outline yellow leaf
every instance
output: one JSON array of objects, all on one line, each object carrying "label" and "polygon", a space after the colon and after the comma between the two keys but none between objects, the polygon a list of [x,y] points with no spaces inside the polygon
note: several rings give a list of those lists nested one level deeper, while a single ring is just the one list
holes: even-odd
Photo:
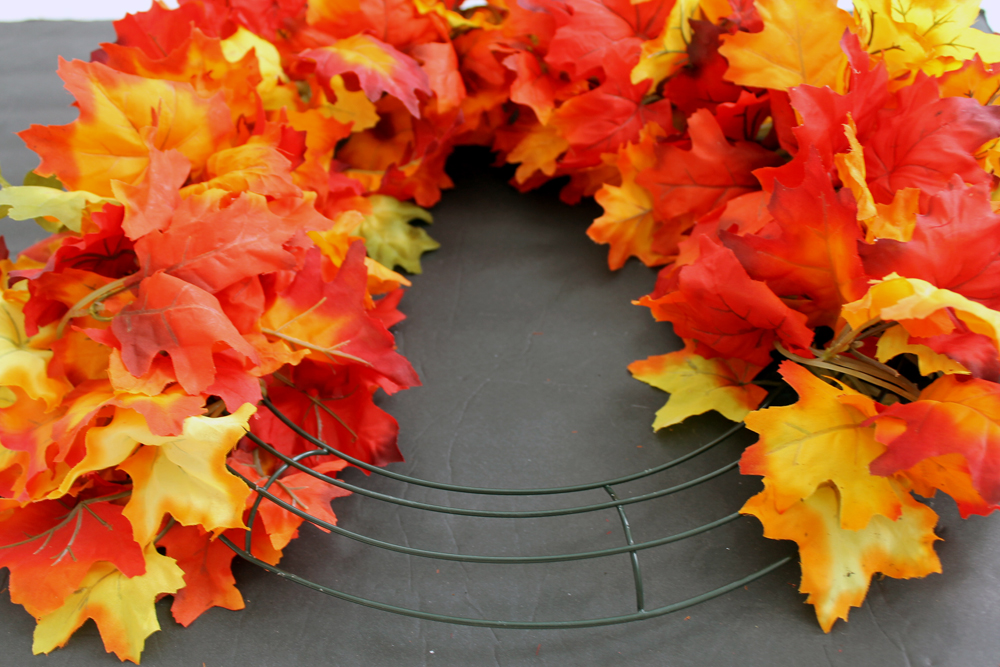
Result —
[{"label": "yellow leaf", "polygon": [[676,0],[665,24],[661,36],[643,43],[640,60],[631,73],[631,83],[636,84],[646,79],[653,79],[653,89],[662,81],[671,76],[689,61],[688,48],[691,42],[693,33],[690,23],[691,19],[701,18],[702,13],[700,0]]},{"label": "yellow leaf", "polygon": [[857,139],[855,122],[848,112],[848,123],[843,126],[851,150],[847,153],[842,153],[834,155],[834,160],[840,178],[844,185],[854,194],[857,205],[857,216],[860,221],[876,216],[875,202],[866,181],[866,171],[863,148]]},{"label": "yellow leaf", "polygon": [[909,334],[904,328],[896,326],[889,329],[880,336],[877,344],[876,357],[880,362],[885,362],[901,354],[914,354],[917,358],[920,375],[927,376],[937,372],[942,372],[948,374],[968,374],[969,372],[963,365],[942,354],[936,352],[925,345],[909,343]]},{"label": "yellow leaf", "polygon": [[221,48],[225,59],[232,63],[238,63],[252,49],[254,50],[262,80],[255,88],[262,97],[274,90],[279,81],[283,82],[289,79],[282,68],[280,55],[274,44],[254,34],[242,26],[238,26],[237,30],[229,37],[221,41]]},{"label": "yellow leaf", "polygon": [[431,214],[426,210],[408,202],[402,202],[390,196],[382,195],[373,195],[369,197],[372,211],[364,216],[364,220],[354,233],[364,238],[369,257],[386,267],[392,268],[398,265],[408,272],[415,274],[421,274],[420,256],[425,252],[439,248],[440,244],[431,238],[423,228],[408,224],[412,220],[419,220],[429,223],[433,221]]},{"label": "yellow leaf", "polygon": [[56,407],[69,387],[63,383],[50,377],[47,371],[49,362],[53,356],[51,348],[56,324],[46,327],[30,338],[26,333],[23,309],[29,295],[26,291],[9,290],[0,299],[0,376],[0,387],[20,387],[29,398],[44,401],[49,409]]},{"label": "yellow leaf", "polygon": [[774,502],[772,487],[765,481],[764,491],[750,499],[740,513],[756,516],[764,526],[764,536],[773,539],[794,540],[799,546],[802,574],[800,592],[808,594],[807,603],[813,604],[821,627],[828,633],[837,618],[847,619],[850,606],[861,606],[873,575],[878,571],[895,578],[915,578],[942,571],[932,544],[938,539],[933,530],[937,520],[936,513],[914,499],[894,481],[888,482],[902,500],[902,512],[896,521],[879,515],[874,515],[865,529],[855,531],[843,528],[839,516],[837,491],[831,484],[823,484],[809,497],[779,511]]},{"label": "yellow leaf", "polygon": [[72,634],[88,619],[93,619],[98,626],[106,651],[115,653],[121,661],[129,660],[138,664],[147,637],[160,629],[156,615],[155,602],[160,595],[175,593],[184,586],[183,572],[174,559],[159,554],[151,543],[145,549],[146,573],[132,578],[127,577],[109,562],[101,561],[93,565],[76,591],[70,595],[59,609],[40,618],[34,633],[33,652],[37,654],[49,652],[66,644]]},{"label": "yellow leaf", "polygon": [[[75,232],[80,232],[85,211],[99,210],[106,203],[118,203],[113,199],[107,198],[85,191],[73,191],[69,192],[44,186],[9,186],[0,190],[0,216],[6,215],[14,220],[36,219],[43,228],[50,232],[58,231],[63,226]],[[57,225],[43,219],[47,217],[54,218],[58,221]]]},{"label": "yellow leaf", "polygon": [[351,132],[359,132],[373,127],[379,122],[379,116],[374,103],[370,101],[363,91],[348,91],[341,76],[337,75],[330,78],[330,88],[334,93],[336,98],[335,102],[322,104],[320,109],[323,114],[345,124],[351,123]]},{"label": "yellow leaf", "polygon": [[879,514],[894,520],[899,516],[900,502],[888,479],[870,474],[868,465],[887,448],[875,439],[875,427],[863,424],[876,413],[875,401],[847,387],[833,387],[802,367],[787,360],[780,367],[781,374],[800,396],[794,405],[769,408],[748,414],[745,419],[747,427],[760,435],[759,441],[744,452],[740,465],[742,474],[763,475],[771,490],[771,496],[777,512],[781,513],[812,494],[820,485],[829,482],[836,486],[840,500],[838,514],[841,528],[859,531]]},{"label": "yellow leaf", "polygon": [[227,471],[225,465],[227,454],[247,432],[247,420],[257,409],[248,402],[233,414],[216,418],[197,416],[186,418],[181,436],[158,436],[151,433],[143,417],[133,410],[117,410],[114,419],[108,426],[93,428],[87,433],[88,465],[102,464],[128,454],[140,444],[144,445],[118,466],[132,477],[133,493],[123,513],[131,522],[136,541],[144,545],[155,536],[165,515],[169,513],[181,525],[201,525],[208,531],[245,527],[242,518],[245,501],[251,491],[241,480]]},{"label": "yellow leaf", "polygon": [[519,183],[524,183],[538,171],[551,178],[556,171],[558,158],[569,149],[570,143],[551,125],[535,125],[530,130],[507,156],[507,162],[511,164],[520,163],[515,173],[515,180]]},{"label": "yellow leaf", "polygon": [[988,336],[1000,351],[1000,313],[950,290],[938,288],[929,282],[919,279],[903,278],[894,273],[874,283],[862,299],[845,305],[841,314],[846,322],[856,329],[872,319],[896,321],[911,335],[917,337],[928,337],[952,333],[957,328],[951,314],[967,326],[971,332]]},{"label": "yellow leaf", "polygon": [[979,0],[855,0],[854,6],[859,25],[859,37],[870,53],[881,55],[887,67],[890,79],[896,87],[907,84],[918,70],[932,76],[939,76],[948,71],[958,69],[963,61],[970,60],[977,52],[985,63],[1000,62],[1000,37],[971,28],[979,14]]},{"label": "yellow leaf", "polygon": [[633,362],[628,368],[635,378],[670,393],[669,401],[657,412],[653,427],[654,431],[680,423],[688,417],[714,410],[733,421],[741,421],[749,412],[757,407],[766,395],[766,390],[750,383],[761,368],[740,360],[716,358],[707,359],[686,349]]},{"label": "yellow leaf", "polygon": [[803,84],[820,87],[827,86],[837,88],[846,60],[839,43],[845,29],[854,25],[851,16],[828,0],[758,0],[755,4],[764,23],[764,31],[757,33],[738,32],[732,35],[724,35],[720,53],[730,62],[725,79],[746,86],[785,90]]}]

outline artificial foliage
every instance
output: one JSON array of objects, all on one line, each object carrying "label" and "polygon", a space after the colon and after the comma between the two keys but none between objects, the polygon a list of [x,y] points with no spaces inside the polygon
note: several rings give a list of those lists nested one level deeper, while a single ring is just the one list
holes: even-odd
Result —
[{"label": "artificial foliage", "polygon": [[[654,289],[637,302],[684,340],[684,349],[633,363],[634,376],[672,394],[653,425],[659,430],[713,409],[760,435],[740,460],[742,473],[763,477],[763,488],[741,510],[760,519],[766,536],[799,544],[802,585],[824,631],[863,601],[873,574],[917,578],[942,569],[934,550],[936,515],[920,498],[947,492],[965,517],[1000,507],[1000,216],[993,201],[1000,158],[1000,37],[975,30],[976,0],[856,0],[852,15],[823,0],[495,0],[470,8],[445,0],[184,0],[177,10],[158,5],[114,23],[118,39],[95,50],[90,61],[60,61],[58,72],[80,113],[68,126],[33,126],[19,135],[41,160],[22,186],[1,182],[0,211],[17,220],[36,220],[52,235],[0,265],[0,565],[10,570],[10,596],[38,620],[33,650],[49,653],[90,618],[117,657],[138,662],[146,636],[158,629],[153,603],[171,594],[174,619],[186,626],[211,607],[242,608],[221,534],[243,538],[252,488],[273,474],[279,461],[244,437],[248,430],[291,457],[311,450],[309,443],[257,406],[265,395],[304,430],[376,466],[401,460],[395,421],[372,400],[420,383],[390,334],[407,279],[436,242],[417,224],[451,184],[443,166],[455,145],[486,145],[517,168],[511,183],[523,191],[560,177],[565,202],[593,196],[605,211],[588,230],[615,270],[631,258],[661,268]],[[288,503],[332,523],[331,500],[345,491],[291,468],[270,489]],[[275,564],[299,530],[302,518],[264,502],[253,531],[255,556]],[[764,376],[781,379],[797,396],[793,403],[760,409]],[[303,459],[314,472],[334,476],[346,463],[333,455]]]}]

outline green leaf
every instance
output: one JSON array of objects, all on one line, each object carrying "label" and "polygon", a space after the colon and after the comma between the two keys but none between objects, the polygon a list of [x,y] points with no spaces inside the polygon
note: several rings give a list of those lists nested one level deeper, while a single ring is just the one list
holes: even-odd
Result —
[{"label": "green leaf", "polygon": [[373,209],[354,233],[364,238],[369,256],[390,269],[398,265],[411,274],[421,274],[420,256],[425,252],[439,248],[440,244],[429,236],[423,228],[409,224],[410,220],[419,220],[429,223],[434,222],[431,214],[426,210],[408,202],[402,202],[390,196],[380,195],[372,195],[369,200]]}]

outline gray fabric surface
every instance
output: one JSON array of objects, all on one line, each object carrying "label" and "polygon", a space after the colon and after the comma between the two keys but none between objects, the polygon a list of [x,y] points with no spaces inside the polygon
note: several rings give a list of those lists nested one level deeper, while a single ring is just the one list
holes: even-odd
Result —
[{"label": "gray fabric surface", "polygon": [[[520,488],[584,482],[642,470],[687,452],[727,427],[725,420],[704,416],[654,436],[648,427],[666,395],[630,378],[624,367],[632,360],[677,349],[677,339],[629,301],[651,290],[655,273],[633,262],[617,274],[606,270],[604,249],[589,242],[583,231],[599,209],[592,203],[572,208],[559,203],[552,188],[521,196],[504,183],[510,173],[491,169],[483,151],[467,150],[454,157],[449,169],[458,186],[437,206],[431,233],[444,247],[427,257],[401,307],[410,318],[396,327],[398,342],[425,384],[380,402],[401,424],[400,446],[408,461],[392,469],[435,481]],[[673,665],[994,666],[1000,663],[1000,635],[995,628],[1000,605],[1000,523],[993,517],[960,521],[950,499],[931,503],[941,515],[939,552],[946,572],[917,581],[875,580],[865,606],[824,635],[797,590],[799,572],[793,563],[736,592],[668,617],[609,628],[557,631],[482,630],[403,618],[328,598],[240,562],[233,568],[248,604],[245,611],[212,610],[185,630],[172,621],[167,599],[158,604],[163,631],[148,639],[143,665],[382,665]],[[532,620],[569,619],[628,613],[635,607],[627,555],[567,564],[501,566],[444,563],[383,552],[308,528],[287,551],[282,567],[328,585],[386,602],[455,615]],[[333,502],[342,527],[414,547],[479,554],[522,555],[581,551],[621,545],[624,537],[613,510],[557,519],[475,519],[420,512],[354,496]],[[0,25],[2,105],[0,155],[8,180],[16,181],[37,163],[10,132],[34,122],[61,123],[76,117],[55,73],[55,54],[83,57],[112,32],[108,23],[35,23]],[[708,534],[640,554],[650,609],[706,591],[794,552],[792,544],[765,540],[755,519],[745,518]],[[732,472],[692,490],[627,509],[638,542],[668,535],[729,514],[759,488],[759,481]],[[0,594],[0,665],[111,665],[91,622],[49,657],[31,657],[32,618]],[[347,480],[407,498],[457,506],[502,509],[563,506],[607,499],[598,491],[547,503],[489,499],[415,488],[350,471]],[[752,438],[745,434],[676,470],[618,490],[626,497],[696,477],[735,459]],[[31,223],[2,222],[2,231],[18,249],[32,240]]]}]

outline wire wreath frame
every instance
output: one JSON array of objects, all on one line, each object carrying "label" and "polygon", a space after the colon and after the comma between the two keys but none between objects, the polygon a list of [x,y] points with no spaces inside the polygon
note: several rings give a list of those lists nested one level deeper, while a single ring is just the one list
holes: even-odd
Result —
[{"label": "wire wreath frame", "polygon": [[[291,458],[250,432],[246,436],[257,446],[283,462],[263,485],[258,485],[230,466],[229,471],[242,479],[257,494],[247,520],[248,528],[242,546],[222,535],[218,538],[243,559],[287,580],[333,597],[375,609],[413,618],[474,627],[517,629],[564,629],[599,627],[650,619],[676,612],[723,595],[757,580],[791,562],[792,556],[783,557],[752,573],[701,594],[653,609],[646,609],[644,578],[638,552],[698,536],[740,519],[741,515],[736,512],[682,532],[638,543],[634,541],[626,507],[692,489],[735,469],[739,462],[733,461],[710,472],[684,482],[628,498],[620,498],[616,487],[654,476],[693,460],[744,430],[744,423],[739,423],[691,452],[646,470],[602,481],[558,487],[526,489],[485,488],[429,481],[383,469],[352,457],[310,434],[290,419],[265,398],[261,404],[288,428],[316,447]],[[305,578],[256,558],[251,552],[254,528],[261,504],[266,501],[273,503],[320,528],[374,548],[423,558],[470,563],[505,565],[527,565],[574,561],[628,554],[634,586],[634,613],[575,620],[529,621],[464,617],[419,610],[358,596]],[[410,547],[366,536],[320,519],[272,494],[268,489],[291,467],[326,483],[371,499],[423,511],[488,519],[521,519],[564,516],[613,509],[617,511],[626,544],[618,547],[564,554],[522,556],[495,556],[435,551]],[[301,463],[303,459],[319,455],[334,455],[367,472],[407,484],[443,491],[493,497],[548,497],[601,489],[610,497],[608,501],[554,509],[512,511],[471,509],[426,503],[375,491],[319,473]],[[779,390],[771,393],[761,407],[771,405],[779,394]]]}]

